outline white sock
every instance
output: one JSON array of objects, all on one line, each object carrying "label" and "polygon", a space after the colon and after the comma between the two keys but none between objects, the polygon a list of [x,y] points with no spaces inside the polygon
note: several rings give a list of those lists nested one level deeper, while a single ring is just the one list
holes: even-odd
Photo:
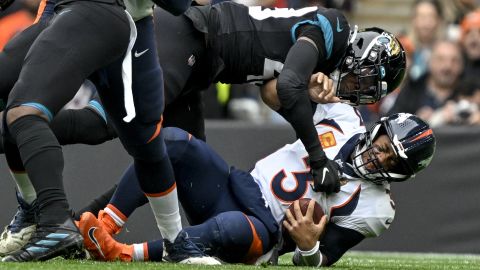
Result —
[{"label": "white sock", "polygon": [[125,223],[125,219],[118,215],[116,211],[120,212],[113,206],[114,205],[108,204],[107,207],[104,208],[105,213],[107,213],[113,220],[117,226],[121,228],[123,227]]},{"label": "white sock", "polygon": [[12,177],[15,179],[16,185],[19,193],[23,200],[25,200],[28,204],[32,204],[33,201],[37,198],[35,189],[34,188],[27,174],[28,173],[17,173],[11,172]]},{"label": "white sock", "polygon": [[157,225],[163,238],[173,242],[176,237],[181,230],[182,229],[180,213],[179,212],[179,208],[176,184],[166,192],[158,195],[159,196],[152,196],[152,194],[148,194],[147,197],[149,201],[157,223]]},{"label": "white sock", "polygon": [[135,261],[144,261],[145,259],[145,252],[146,244],[142,243],[143,244],[133,244],[134,249],[133,253],[133,257],[132,260]]}]

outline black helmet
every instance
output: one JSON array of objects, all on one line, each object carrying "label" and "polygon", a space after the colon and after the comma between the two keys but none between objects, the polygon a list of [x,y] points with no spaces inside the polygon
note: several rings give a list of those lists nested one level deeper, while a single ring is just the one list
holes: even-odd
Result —
[{"label": "black helmet", "polygon": [[[357,174],[366,179],[378,184],[384,181],[395,182],[403,181],[415,176],[415,174],[427,167],[433,157],[435,149],[435,138],[431,129],[425,122],[418,117],[414,115],[406,113],[398,113],[388,117],[384,117],[379,121],[367,132],[362,136],[358,142],[352,155],[353,167]],[[395,165],[391,168],[387,170],[378,162],[372,150],[372,145],[376,138],[383,133],[388,136],[392,147],[396,155]],[[370,155],[368,161],[365,161],[361,154],[366,153]],[[367,163],[372,163],[374,169],[367,169]]]},{"label": "black helmet", "polygon": [[[337,86],[337,96],[342,99],[353,105],[366,104],[374,103],[393,91],[399,86],[404,77],[406,66],[406,59],[405,52],[401,44],[394,35],[380,28],[368,28],[357,32],[352,32],[352,38],[353,40],[347,49],[346,55],[337,70],[337,74],[333,73],[332,78],[338,81]],[[354,87],[347,87],[345,83],[341,83],[348,78],[353,81]]]}]

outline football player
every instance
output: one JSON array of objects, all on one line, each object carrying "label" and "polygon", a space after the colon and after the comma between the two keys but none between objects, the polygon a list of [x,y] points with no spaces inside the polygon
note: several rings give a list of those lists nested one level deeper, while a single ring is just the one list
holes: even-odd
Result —
[{"label": "football player", "polygon": [[[269,260],[277,254],[294,251],[294,265],[323,266],[332,265],[340,259],[345,252],[366,238],[379,236],[393,221],[395,209],[391,196],[391,182],[401,182],[413,177],[430,164],[435,148],[435,138],[429,126],[416,116],[404,113],[396,114],[383,118],[366,131],[361,118],[353,107],[345,104],[337,103],[316,107],[314,118],[316,132],[328,157],[341,166],[343,184],[339,193],[329,194],[315,191],[308,161],[308,153],[300,141],[288,144],[256,163],[254,169],[249,173],[230,167],[204,142],[179,129],[173,128],[166,129],[166,143],[177,180],[179,197],[191,226],[183,229],[181,237],[190,238],[208,254],[228,263],[256,263],[258,259]],[[138,187],[133,169],[129,168],[125,173],[112,199],[105,209],[99,212],[98,219],[91,213],[84,213],[80,220],[80,230],[84,236],[86,247],[96,259],[132,261],[139,260],[161,260],[163,252],[162,240],[130,245],[122,244],[112,239],[112,234],[118,233],[132,212],[147,201]],[[299,198],[312,198],[320,204],[326,215],[319,224],[314,224],[310,211],[305,215],[285,215],[286,209]],[[280,226],[288,233],[281,238]]]},{"label": "football player", "polygon": [[[344,15],[337,10],[317,7],[308,7],[297,10],[289,9],[267,9],[260,7],[248,7],[230,2],[225,2],[214,5],[189,8],[183,16],[173,17],[160,9],[156,9],[157,38],[170,37],[159,42],[159,57],[164,63],[165,89],[167,99],[176,97],[207,88],[212,82],[237,83],[251,82],[263,85],[267,89],[274,89],[279,98],[279,104],[275,108],[291,125],[309,153],[309,162],[315,181],[315,189],[329,193],[339,191],[338,170],[336,164],[327,158],[317,138],[311,118],[312,114],[312,104],[307,91],[311,75],[318,72],[329,75],[336,70],[336,99],[333,94],[329,95],[330,101],[336,101],[340,98],[354,104],[366,104],[375,102],[397,87],[403,78],[405,67],[405,58],[403,49],[394,36],[380,29],[371,29],[362,32],[352,31]],[[202,112],[190,112],[191,117],[203,122]],[[329,91],[334,91],[334,86],[327,87]],[[173,25],[167,29],[162,25]],[[189,106],[197,109],[202,106]]]}]

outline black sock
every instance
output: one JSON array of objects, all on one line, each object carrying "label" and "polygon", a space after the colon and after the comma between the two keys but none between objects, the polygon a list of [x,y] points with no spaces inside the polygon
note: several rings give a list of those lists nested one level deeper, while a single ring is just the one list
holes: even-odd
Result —
[{"label": "black sock", "polygon": [[27,115],[16,120],[8,126],[10,134],[17,145],[25,168],[36,191],[39,210],[39,223],[63,223],[71,214],[64,190],[62,174],[64,163],[62,151],[61,147],[55,137],[48,124],[43,118],[33,115]]}]

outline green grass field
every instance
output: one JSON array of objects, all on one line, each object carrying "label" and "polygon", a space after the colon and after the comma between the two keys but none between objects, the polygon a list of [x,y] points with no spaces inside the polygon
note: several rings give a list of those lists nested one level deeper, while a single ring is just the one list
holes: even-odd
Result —
[{"label": "green grass field", "polygon": [[[480,255],[425,254],[417,253],[395,253],[349,252],[333,267],[329,268],[335,270],[352,269],[366,269],[370,270],[379,269],[420,270],[449,269],[480,269]],[[144,270],[157,269],[176,269],[180,270],[187,269],[214,269],[239,270],[260,269],[264,268],[271,269],[313,269],[309,268],[293,267],[290,261],[291,257],[287,255],[281,258],[280,266],[256,266],[233,265],[211,266],[195,266],[174,264],[146,263],[122,263],[118,262],[110,263],[105,263],[86,260],[82,261],[69,261],[61,259],[55,259],[48,262],[34,263],[0,263],[0,269],[16,269],[20,270],[33,269],[59,270],[64,269],[74,270],[79,269],[116,269],[140,269]]]}]

